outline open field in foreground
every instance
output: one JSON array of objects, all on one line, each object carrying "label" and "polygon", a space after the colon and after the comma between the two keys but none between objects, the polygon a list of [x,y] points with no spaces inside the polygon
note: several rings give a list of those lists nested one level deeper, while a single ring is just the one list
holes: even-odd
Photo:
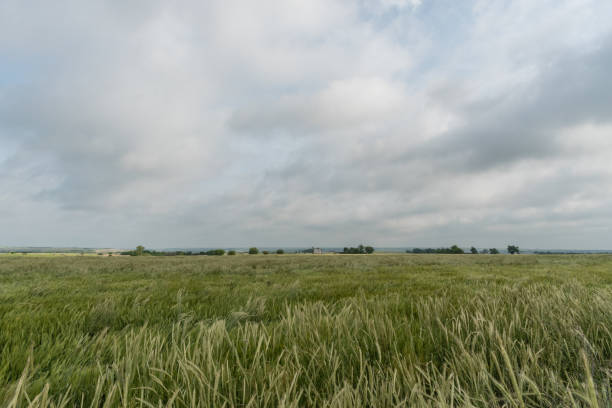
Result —
[{"label": "open field in foreground", "polygon": [[28,257],[19,255],[0,257],[0,406],[182,406],[238,407],[315,406],[344,407],[370,406],[503,407],[612,407],[612,256],[402,255],[309,255],[210,257]]}]

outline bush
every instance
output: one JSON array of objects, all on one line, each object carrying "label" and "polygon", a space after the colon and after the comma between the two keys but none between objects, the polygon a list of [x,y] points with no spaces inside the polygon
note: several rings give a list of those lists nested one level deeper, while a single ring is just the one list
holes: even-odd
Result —
[{"label": "bush", "polygon": [[250,247],[248,253],[251,254],[258,254],[259,252],[258,248],[254,247]]},{"label": "bush", "polygon": [[269,253],[269,251],[265,250],[261,252],[265,255],[268,255]]},{"label": "bush", "polygon": [[236,255],[236,251],[234,250],[229,250],[227,253],[227,255]]},{"label": "bush", "polygon": [[285,253],[283,249],[279,249],[275,252],[278,254],[283,254]]}]

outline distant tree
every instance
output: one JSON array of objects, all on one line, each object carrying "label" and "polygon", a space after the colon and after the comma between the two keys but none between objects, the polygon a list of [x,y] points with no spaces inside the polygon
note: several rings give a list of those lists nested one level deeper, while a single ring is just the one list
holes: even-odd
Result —
[{"label": "distant tree", "polygon": [[258,248],[254,247],[250,247],[248,253],[251,254],[258,254],[259,252]]},{"label": "distant tree", "polygon": [[236,255],[236,251],[234,250],[229,250],[227,253],[227,255]]},{"label": "distant tree", "polygon": [[[215,256],[221,256],[225,254],[225,250],[223,249],[214,249],[216,250],[211,250],[203,252],[200,252],[200,255]],[[187,253],[190,254],[192,253]]]},{"label": "distant tree", "polygon": [[489,250],[490,254],[499,254],[499,253],[498,249],[494,248],[490,248]]},{"label": "distant tree", "polygon": [[473,245],[470,249],[471,254],[478,254],[478,251]]},{"label": "distant tree", "polygon": [[[344,247],[342,254],[370,254],[374,252],[374,248],[370,246],[365,246],[361,244],[357,247]],[[367,252],[370,251],[372,252]]]},{"label": "distant tree", "polygon": [[139,245],[136,247],[135,254],[133,255],[138,256],[142,256],[144,252],[145,248],[143,247],[145,246]]},{"label": "distant tree", "polygon": [[415,254],[464,254],[465,252],[461,248],[456,245],[450,247],[432,248],[413,248],[412,250],[408,250],[405,252],[409,253],[411,252]]},{"label": "distant tree", "polygon": [[267,250],[265,250],[261,252],[265,255],[268,255],[269,253],[269,251]]},{"label": "distant tree", "polygon": [[489,254],[489,249],[485,249],[487,248],[483,249],[482,249],[480,253],[483,254]]},{"label": "distant tree", "polygon": [[507,249],[508,253],[513,254],[519,254],[520,252],[519,247],[515,245],[508,245]]},{"label": "distant tree", "polygon": [[285,253],[283,249],[277,249],[276,254],[283,254]]},{"label": "distant tree", "polygon": [[450,249],[450,253],[455,254],[464,254],[464,253],[463,249],[460,248],[456,245],[452,245]]}]

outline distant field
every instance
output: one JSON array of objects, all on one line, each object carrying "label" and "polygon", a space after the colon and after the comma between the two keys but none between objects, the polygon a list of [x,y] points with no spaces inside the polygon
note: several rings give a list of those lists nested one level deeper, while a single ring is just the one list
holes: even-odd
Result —
[{"label": "distant field", "polygon": [[89,406],[325,407],[421,407],[612,407],[612,255],[388,255],[275,255],[204,257],[1,256],[0,261],[0,406]]}]

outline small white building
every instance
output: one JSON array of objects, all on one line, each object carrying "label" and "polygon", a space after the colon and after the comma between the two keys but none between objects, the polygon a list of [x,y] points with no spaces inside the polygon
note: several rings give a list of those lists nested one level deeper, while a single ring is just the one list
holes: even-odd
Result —
[{"label": "small white building", "polygon": [[314,248],[313,246],[313,254],[322,254],[323,252],[321,248]]}]

